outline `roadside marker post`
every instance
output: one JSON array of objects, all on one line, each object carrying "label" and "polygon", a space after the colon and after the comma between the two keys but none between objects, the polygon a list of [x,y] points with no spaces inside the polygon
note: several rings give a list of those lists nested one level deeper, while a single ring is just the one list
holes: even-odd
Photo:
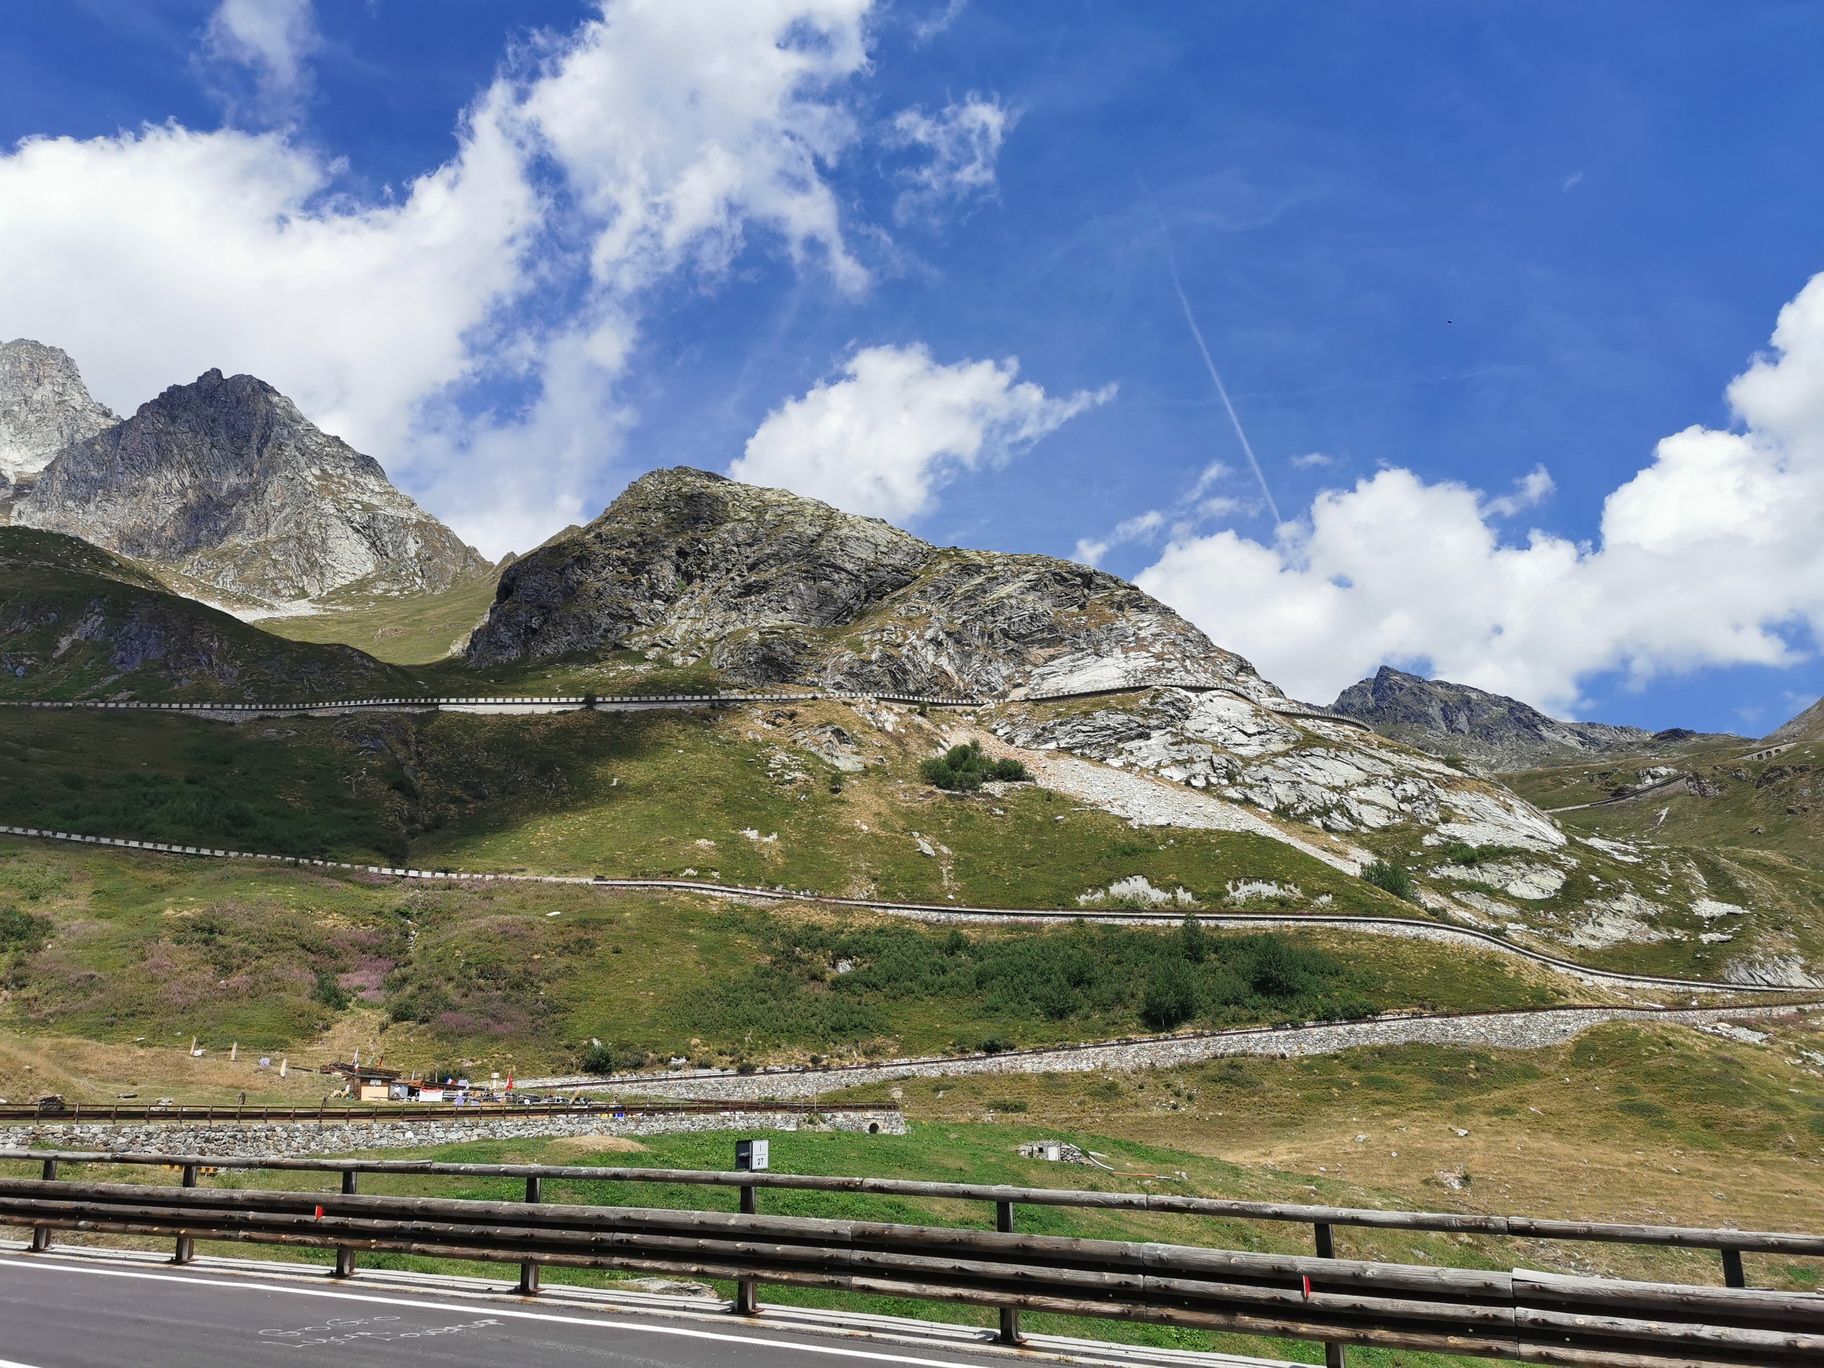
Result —
[{"label": "roadside marker post", "polygon": [[[763,1139],[736,1141],[736,1169],[741,1172],[759,1172],[770,1168],[770,1141]],[[734,1314],[751,1317],[757,1315],[757,1279],[744,1278],[737,1281],[735,1301],[732,1309]],[[739,1185],[739,1212],[743,1215],[757,1215],[757,1188],[752,1182]]]}]

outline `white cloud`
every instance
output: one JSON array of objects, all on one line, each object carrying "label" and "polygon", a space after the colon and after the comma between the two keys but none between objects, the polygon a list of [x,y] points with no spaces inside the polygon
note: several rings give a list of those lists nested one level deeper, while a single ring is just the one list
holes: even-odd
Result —
[{"label": "white cloud", "polygon": [[[578,514],[602,469],[614,462],[629,416],[616,392],[660,284],[679,277],[715,284],[751,240],[829,273],[844,290],[863,289],[868,274],[849,247],[825,169],[856,138],[847,85],[867,72],[866,0],[604,0],[599,17],[516,56],[462,118],[452,159],[380,198],[351,195],[342,166],[291,131],[193,130],[171,122],[95,139],[32,138],[0,154],[0,261],[32,263],[32,270],[0,270],[0,314],[9,330],[69,349],[101,399],[122,411],[213,366],[261,375],[297,400],[309,417],[374,456],[489,555],[524,547]],[[307,88],[308,7],[234,0],[218,9],[206,39],[215,54],[248,64],[278,91]],[[504,378],[522,383],[530,397],[515,411],[474,413],[474,382]]]},{"label": "white cloud", "polygon": [[1606,498],[1598,544],[1582,545],[1535,531],[1522,543],[1505,543],[1492,523],[1506,501],[1545,497],[1550,478],[1535,470],[1512,495],[1490,501],[1461,483],[1429,483],[1406,469],[1389,469],[1316,498],[1306,518],[1282,528],[1271,546],[1227,532],[1175,539],[1138,582],[1182,609],[1220,643],[1250,655],[1268,676],[1305,697],[1325,699],[1385,661],[1430,668],[1437,674],[1565,711],[1577,707],[1580,680],[1616,669],[1635,681],[1709,665],[1794,663],[1824,635],[1824,542],[1816,531],[1824,500],[1824,275],[1819,275],[1782,311],[1770,354],[1759,358],[1729,389],[1743,431],[1690,428],[1659,442],[1653,462]]},{"label": "white cloud", "polygon": [[1090,566],[1098,565],[1107,552],[1115,546],[1149,539],[1166,526],[1166,517],[1160,510],[1149,510],[1117,524],[1106,537],[1095,539],[1082,539],[1077,542],[1074,557],[1077,561]]},{"label": "white cloud", "polygon": [[961,15],[969,0],[945,0],[941,9],[933,8],[923,17],[915,20],[912,25],[912,32],[915,43],[921,45],[928,43],[949,28]]},{"label": "white cloud", "polygon": [[904,172],[910,186],[900,197],[895,211],[902,220],[933,211],[944,204],[994,192],[996,185],[996,164],[1003,141],[1015,122],[1014,115],[997,101],[973,93],[961,102],[952,102],[933,115],[915,107],[901,111],[892,122],[890,140],[900,146],[918,149],[926,154],[926,162]]},{"label": "white cloud", "polygon": [[92,140],[30,139],[0,159],[0,260],[33,263],[33,270],[0,272],[0,312],[11,330],[69,349],[100,397],[121,412],[213,366],[259,374],[293,396],[316,422],[385,458],[402,448],[413,406],[424,395],[462,378],[473,362],[465,338],[522,287],[521,250],[540,219],[540,199],[527,177],[505,87],[495,86],[469,114],[456,157],[412,184],[392,203],[359,208],[334,199],[335,168],[279,133],[195,132],[171,123]]},{"label": "white cloud", "polygon": [[1236,513],[1258,511],[1259,502],[1209,492],[1236,473],[1225,463],[1219,460],[1206,464],[1189,487],[1168,509],[1152,509],[1123,520],[1102,536],[1082,538],[1076,544],[1074,559],[1095,567],[1114,547],[1141,542],[1157,542],[1166,531],[1174,542],[1193,537],[1201,525]]},{"label": "white cloud", "polygon": [[[312,85],[307,61],[320,47],[311,0],[221,0],[204,32],[204,48],[215,61],[243,69],[252,85],[252,112],[280,123],[293,116]],[[230,93],[231,104],[243,103]]]},{"label": "white cloud", "polygon": [[1017,360],[974,360],[940,365],[923,345],[869,347],[854,352],[844,364],[839,377],[817,384],[804,396],[787,401],[766,418],[729,470],[732,477],[752,483],[785,487],[853,512],[904,522],[930,510],[940,488],[957,474],[1004,462],[1079,414],[1114,397],[1114,386],[1055,398],[1031,381],[1019,381]]},{"label": "white cloud", "polygon": [[775,232],[795,255],[816,248],[844,287],[860,289],[868,275],[844,244],[835,196],[820,172],[857,136],[854,120],[832,92],[868,66],[862,23],[871,0],[726,0],[722,3],[677,4],[674,0],[618,0],[551,58],[525,101],[525,114],[537,127],[599,229],[591,263],[597,280],[620,291],[637,290],[694,257],[697,264],[719,271],[738,253],[747,224],[759,224]]},{"label": "white cloud", "polygon": [[1290,463],[1294,468],[1303,469],[1326,468],[1336,465],[1336,458],[1325,453],[1313,451],[1290,457]]},{"label": "white cloud", "polygon": [[1555,481],[1543,465],[1536,465],[1532,470],[1515,481],[1513,488],[1507,494],[1487,499],[1483,502],[1483,512],[1490,517],[1506,518],[1540,505],[1556,490]]}]

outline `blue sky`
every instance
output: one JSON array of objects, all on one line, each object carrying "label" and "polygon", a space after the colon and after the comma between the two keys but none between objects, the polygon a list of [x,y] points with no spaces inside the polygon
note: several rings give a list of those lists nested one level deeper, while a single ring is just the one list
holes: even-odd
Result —
[{"label": "blue sky", "polygon": [[[66,346],[105,402],[124,409],[212,365],[265,375],[493,555],[592,515],[641,470],[681,462],[768,480],[904,523],[934,541],[1090,558],[1158,593],[1288,688],[1321,700],[1383,661],[1460,678],[1582,717],[1763,732],[1818,695],[1824,570],[1814,533],[1824,507],[1824,295],[1815,166],[1824,162],[1823,8],[1780,3],[1350,4],[784,0],[550,3],[85,2],[8,8],[0,48],[0,255],[39,263],[0,282],[0,331]],[[1188,305],[1259,458],[1264,495],[1192,337]]]}]

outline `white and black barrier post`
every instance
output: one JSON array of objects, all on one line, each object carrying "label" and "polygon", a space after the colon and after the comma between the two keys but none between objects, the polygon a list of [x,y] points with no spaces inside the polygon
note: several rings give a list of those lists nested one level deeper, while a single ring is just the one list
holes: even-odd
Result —
[{"label": "white and black barrier post", "polygon": [[[736,1169],[741,1172],[758,1172],[768,1170],[770,1162],[770,1142],[764,1138],[736,1141]],[[744,1316],[757,1315],[757,1280],[744,1277],[737,1282],[736,1296],[733,1313]],[[757,1186],[750,1182],[739,1186],[739,1212],[743,1215],[757,1214]]]}]

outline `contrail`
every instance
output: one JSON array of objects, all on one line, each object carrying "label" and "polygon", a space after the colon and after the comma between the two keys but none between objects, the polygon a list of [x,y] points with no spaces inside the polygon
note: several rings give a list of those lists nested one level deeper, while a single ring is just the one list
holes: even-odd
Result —
[{"label": "contrail", "polygon": [[[1154,207],[1158,215],[1171,278],[1185,317],[1207,370],[1251,466],[1276,525],[1283,521],[1264,475],[1263,470],[1210,353],[1181,282],[1167,224],[1155,200]],[[1149,200],[1153,197],[1147,189]]]}]

